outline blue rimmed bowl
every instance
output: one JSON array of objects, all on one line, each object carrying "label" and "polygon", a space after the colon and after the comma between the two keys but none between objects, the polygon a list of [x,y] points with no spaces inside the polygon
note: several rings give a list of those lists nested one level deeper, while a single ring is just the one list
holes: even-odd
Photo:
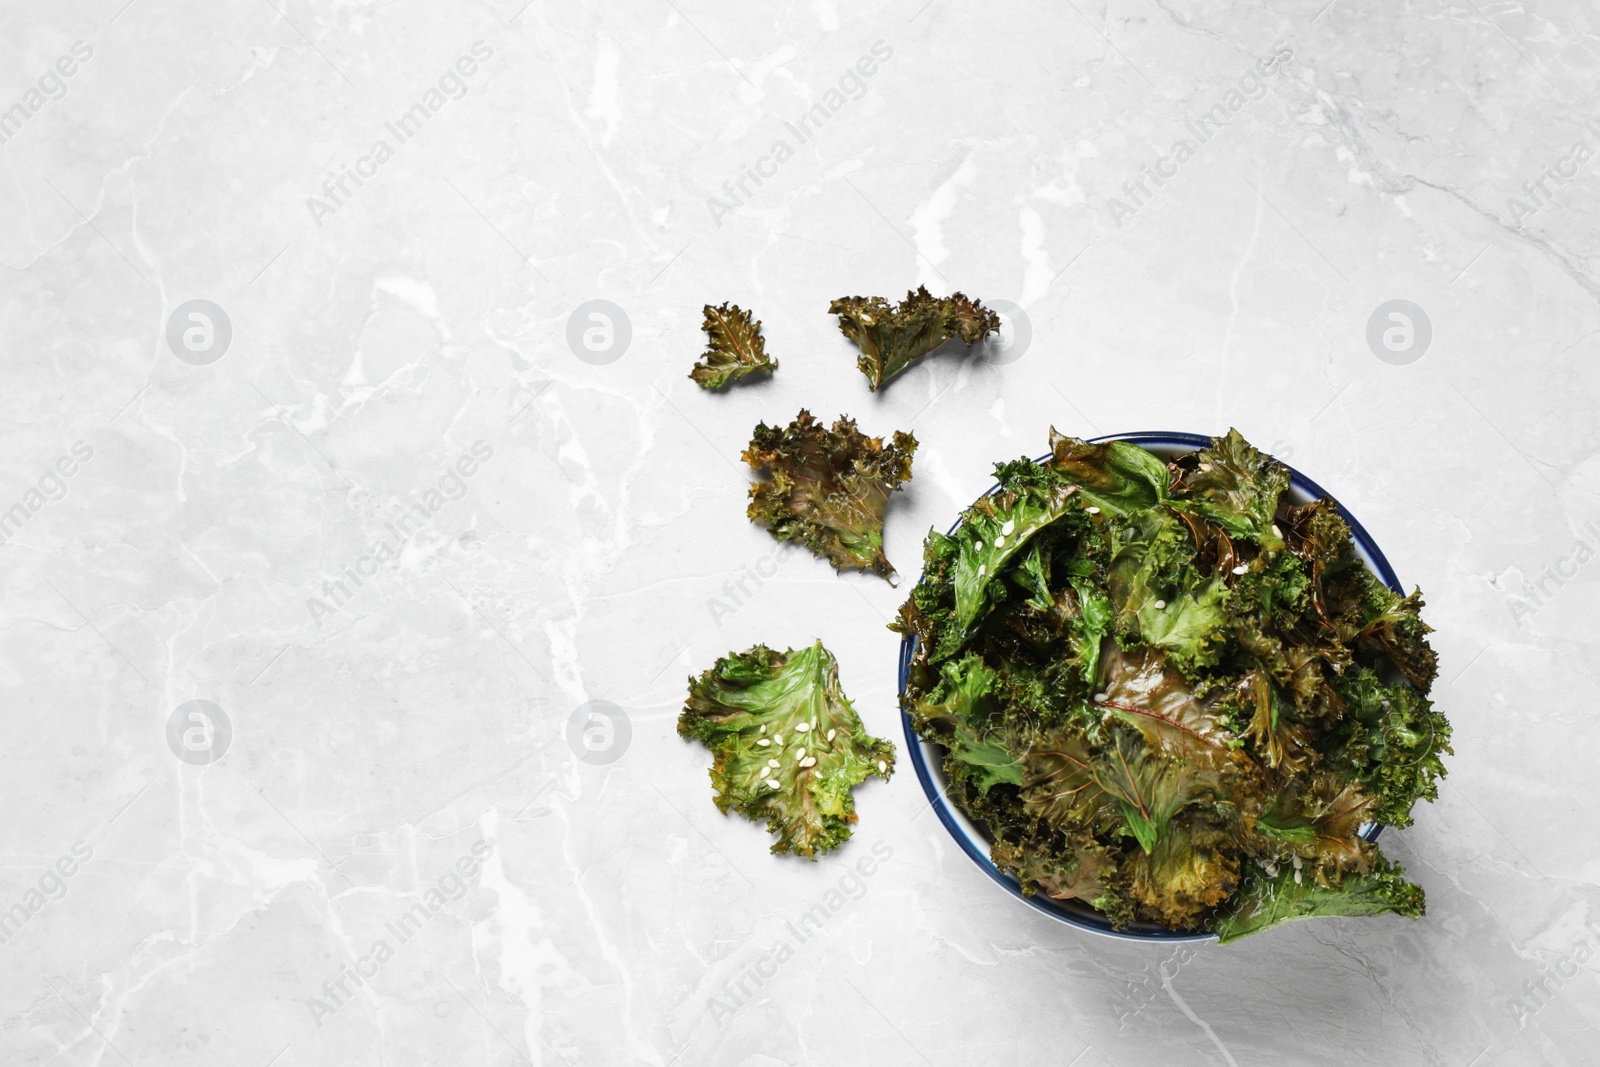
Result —
[{"label": "blue rimmed bowl", "polygon": [[[1138,922],[1118,931],[1104,915],[1080,901],[1058,901],[1040,894],[1024,897],[1018,880],[1000,870],[990,858],[991,837],[947,799],[949,783],[943,769],[945,749],[918,737],[911,715],[901,712],[907,747],[919,780],[942,825],[973,862],[1000,887],[1027,906],[1050,917],[1086,931],[1118,939],[1148,942],[1190,942],[1214,940],[1216,935],[1205,932],[1179,932],[1154,924]],[[1148,431],[1108,435],[1091,439],[1091,444],[1116,440],[1138,444],[1167,462],[1210,445],[1210,437],[1182,432]],[[1335,507],[1350,528],[1357,551],[1364,564],[1390,588],[1403,594],[1401,584],[1380,548],[1359,521],[1334,498]],[[1323,488],[1286,463],[1291,474],[1288,499],[1293,505],[1331,497]],[[905,691],[917,640],[909,634],[901,642],[898,678],[900,693]],[[1383,828],[1380,823],[1362,827],[1361,837],[1375,842]],[[947,533],[953,535],[962,523],[959,517]],[[996,484],[984,495],[992,495],[1000,489]]]}]

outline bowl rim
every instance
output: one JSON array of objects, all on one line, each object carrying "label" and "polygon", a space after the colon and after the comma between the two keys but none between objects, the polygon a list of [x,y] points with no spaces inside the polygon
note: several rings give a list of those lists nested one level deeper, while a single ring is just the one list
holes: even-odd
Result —
[{"label": "bowl rim", "polygon": [[[1039,894],[1024,897],[1019,881],[999,870],[988,854],[957,821],[929,765],[928,750],[934,746],[917,735],[912,716],[902,708],[900,713],[906,743],[918,780],[944,828],[968,856],[986,874],[1019,902],[1057,921],[1105,937],[1136,942],[1189,943],[1216,940],[1216,934],[1205,931],[1173,931],[1149,923],[1117,931],[1106,917],[1091,909],[1078,910]],[[1272,457],[1290,472],[1290,486],[1316,499],[1330,500],[1349,528],[1365,562],[1390,589],[1403,594],[1403,587],[1384,553],[1366,529],[1338,499],[1289,464]],[[1212,437],[1180,431],[1135,431],[1088,438],[1090,444],[1120,441],[1161,448],[1192,451],[1211,446]],[[898,696],[904,695],[916,642],[915,635],[903,635],[898,656]],[[1360,837],[1376,842],[1384,828],[1383,824],[1371,824],[1361,830]],[[961,524],[965,507],[946,533],[951,536]],[[998,482],[983,493],[992,496],[999,488]],[[1047,454],[1036,461],[1041,463],[1051,457]]]}]

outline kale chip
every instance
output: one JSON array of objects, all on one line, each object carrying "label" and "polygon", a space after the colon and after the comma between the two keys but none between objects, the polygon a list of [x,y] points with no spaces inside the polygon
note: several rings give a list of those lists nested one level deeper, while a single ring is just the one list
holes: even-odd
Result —
[{"label": "kale chip", "polygon": [[731,304],[725,303],[717,307],[705,304],[703,328],[708,337],[708,348],[688,375],[703,388],[714,391],[725,389],[730,384],[758,371],[775,372],[779,364],[766,355],[760,320],[753,320],[751,313]]},{"label": "kale chip", "polygon": [[870,736],[839,684],[837,661],[819,640],[806,649],[778,653],[762,645],[719,659],[713,667],[689,682],[689,696],[678,722],[679,735],[705,743],[715,756],[710,772],[717,806],[725,814],[734,809],[754,821],[764,820],[776,839],[772,853],[794,853],[811,858],[839,847],[850,835],[850,824],[857,820],[852,790],[869,776],[890,778],[896,755],[892,743]]},{"label": "kale chip", "polygon": [[936,298],[920,286],[895,307],[880,297],[847,296],[833,300],[828,311],[838,317],[840,330],[859,347],[858,366],[868,380],[869,388],[875,392],[911,365],[954,337],[970,346],[1001,327],[998,314],[958,292],[949,297]]},{"label": "kale chip", "polygon": [[883,551],[883,531],[889,495],[911,476],[912,458],[918,443],[912,434],[896,431],[889,445],[861,433],[850,417],[840,417],[828,431],[803,408],[787,429],[758,424],[743,458],[756,470],[766,468],[771,477],[751,483],[747,517],[764,526],[779,540],[803,543],[816,555],[827,559],[839,570],[864,569],[891,581],[895,571]]}]

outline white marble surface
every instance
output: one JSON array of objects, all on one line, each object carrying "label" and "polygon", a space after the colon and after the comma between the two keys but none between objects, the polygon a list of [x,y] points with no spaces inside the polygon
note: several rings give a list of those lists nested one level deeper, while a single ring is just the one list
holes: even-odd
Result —
[{"label": "white marble surface", "polygon": [[[674,0],[582,5],[26,0],[0,10],[0,109],[14,105],[0,150],[0,335],[4,349],[0,665],[5,730],[0,908],[22,907],[0,950],[0,1060],[9,1065],[848,1064],[1594,1064],[1600,1019],[1595,628],[1600,237],[1592,147],[1600,149],[1600,19],[1591,3],[1115,0],[1109,4],[791,3],[780,7]],[[1383,842],[1428,889],[1427,918],[1299,924],[1231,947],[1172,952],[1096,939],[1036,916],[989,885],[932,818],[911,769],[860,789],[857,838],[819,864],[769,858],[764,831],[712,807],[704,752],[673,733],[686,677],[732,649],[826,640],[869,727],[903,745],[894,699],[896,637],[883,628],[904,591],[791,556],[746,522],[739,453],[757,419],[788,420],[801,405],[923,442],[887,527],[891,559],[914,576],[921,536],[986,487],[994,460],[1043,451],[1046,431],[1242,430],[1339,494],[1428,598],[1457,748],[1441,799]],[[991,364],[943,353],[872,396],[824,308],[843,293],[898,294],[918,282],[1024,308],[1032,341]],[[707,300],[754,307],[782,368],[773,380],[713,398],[687,381]],[[1395,366],[1368,349],[1367,319],[1394,298],[1425,309],[1433,337],[1421,359]],[[624,309],[632,339],[612,362],[580,361],[565,339],[575,309],[598,298]],[[569,716],[591,699],[622,708],[632,736],[609,763],[582,762],[566,738]],[[1228,121],[1147,198],[1122,191],[1216,104]],[[839,908],[730,1014],[717,1008],[816,902]],[[222,759],[189,750],[167,723],[190,700],[212,701],[232,728]],[[212,301],[232,325],[227,350],[197,332],[179,360],[167,321],[189,300]],[[1533,202],[1520,188],[1558,165],[1572,175]],[[427,921],[403,944],[387,927],[419,903]],[[323,987],[358,965],[371,976],[334,998]],[[416,503],[424,519],[400,539],[385,526]],[[389,128],[420,102],[411,137]]]}]

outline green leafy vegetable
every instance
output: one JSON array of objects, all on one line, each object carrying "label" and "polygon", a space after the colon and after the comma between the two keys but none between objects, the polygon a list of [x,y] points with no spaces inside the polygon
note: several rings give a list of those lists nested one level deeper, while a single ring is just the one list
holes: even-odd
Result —
[{"label": "green leafy vegetable", "polygon": [[1169,474],[1166,465],[1147,450],[1128,442],[1116,441],[1094,444],[1060,434],[1052,428],[1050,435],[1052,454],[1051,467],[1083,492],[1085,506],[1119,515],[1145,511],[1164,501]]},{"label": "green leafy vegetable", "polygon": [[1233,432],[1170,462],[1126,441],[1094,444],[1052,433],[1050,458],[998,464],[996,490],[970,506],[955,532],[927,536],[923,572],[892,627],[916,639],[901,702],[922,737],[943,746],[951,797],[993,837],[991,856],[1029,892],[1088,904],[1120,926],[1146,922],[1177,930],[1213,930],[1229,941],[1283,921],[1315,915],[1421,914],[1422,896],[1368,839],[1373,824],[1408,825],[1416,801],[1436,798],[1451,728],[1425,694],[1436,670],[1419,592],[1405,598],[1386,587],[1361,562],[1347,525],[1332,501],[1287,504],[1288,471]]},{"label": "green leafy vegetable", "polygon": [[689,696],[678,722],[679,735],[703,742],[715,756],[710,773],[720,811],[736,810],[755,821],[766,820],[768,830],[777,837],[772,853],[794,853],[813,858],[840,846],[850,835],[850,824],[857,820],[852,789],[871,775],[889,779],[896,755],[891,743],[870,736],[840,686],[836,659],[819,641],[808,648],[780,654],[762,645],[718,660],[714,667],[689,681]]},{"label": "green leafy vegetable", "polygon": [[1289,486],[1288,469],[1254,448],[1236,431],[1231,429],[1226,436],[1214,440],[1212,446],[1197,453],[1195,467],[1183,475],[1183,488],[1188,491],[1187,506],[1219,526],[1232,537],[1252,539],[1265,551],[1279,551],[1283,546],[1282,536],[1274,521],[1282,492]]},{"label": "green leafy vegetable", "polygon": [[890,445],[860,433],[853,419],[842,417],[827,431],[803,408],[790,426],[782,429],[759,424],[743,457],[753,469],[767,468],[771,478],[751,484],[747,517],[768,528],[779,540],[800,542],[841,570],[861,568],[889,579],[895,573],[883,550],[883,531],[889,495],[911,476],[912,458],[918,444],[912,434],[896,431]]},{"label": "green leafy vegetable", "polygon": [[1001,327],[999,317],[976,300],[970,300],[959,292],[944,298],[936,298],[921,286],[896,307],[880,297],[846,297],[833,300],[828,311],[838,317],[840,330],[859,346],[858,366],[868,379],[870,389],[876,391],[916,361],[954,337],[970,346]]},{"label": "green leafy vegetable", "polygon": [[1255,873],[1239,891],[1236,902],[1219,916],[1214,929],[1224,944],[1280,923],[1321,916],[1367,916],[1392,913],[1416,919],[1424,913],[1424,891],[1403,878],[1404,869],[1381,857],[1369,873],[1345,876],[1340,882],[1323,885],[1300,876],[1299,870],[1284,870],[1275,875]]},{"label": "green leafy vegetable", "polygon": [[928,730],[938,732],[953,758],[969,767],[969,775],[980,791],[985,793],[994,785],[1003,782],[1021,785],[1020,761],[1010,753],[1010,747],[1003,738],[986,736],[989,723],[999,706],[993,689],[998,678],[975,655],[959,661],[944,664],[942,683],[918,709],[919,725]]},{"label": "green leafy vegetable", "polygon": [[708,347],[689,375],[696,383],[709,390],[721,390],[733,382],[759,371],[774,372],[779,364],[766,355],[760,320],[753,320],[751,313],[731,304],[725,303],[717,307],[705,304],[703,329],[708,336]]}]

